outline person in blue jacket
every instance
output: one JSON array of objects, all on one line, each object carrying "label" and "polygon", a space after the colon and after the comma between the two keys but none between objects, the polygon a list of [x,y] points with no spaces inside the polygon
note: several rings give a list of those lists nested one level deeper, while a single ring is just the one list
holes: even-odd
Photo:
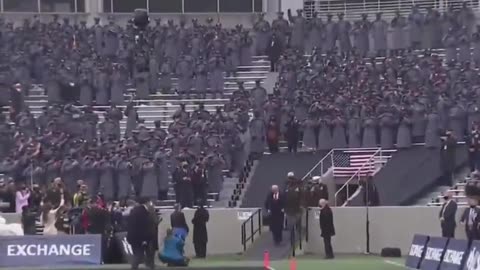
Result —
[{"label": "person in blue jacket", "polygon": [[175,266],[188,266],[189,260],[185,255],[184,257],[184,251],[185,239],[182,239],[182,237],[174,234],[172,229],[169,228],[166,233],[166,236],[164,240],[164,244],[163,251],[159,253],[159,258],[161,262],[166,264],[170,267]]}]

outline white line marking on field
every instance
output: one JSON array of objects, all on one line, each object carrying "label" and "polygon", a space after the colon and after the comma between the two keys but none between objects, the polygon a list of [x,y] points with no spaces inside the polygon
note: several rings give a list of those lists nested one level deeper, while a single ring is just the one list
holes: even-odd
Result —
[{"label": "white line marking on field", "polygon": [[270,266],[268,266],[267,269],[270,270],[274,270],[276,269]]},{"label": "white line marking on field", "polygon": [[410,268],[400,263],[393,261],[388,260],[384,260],[385,263],[396,266],[401,267],[405,269],[412,269],[414,268]]}]

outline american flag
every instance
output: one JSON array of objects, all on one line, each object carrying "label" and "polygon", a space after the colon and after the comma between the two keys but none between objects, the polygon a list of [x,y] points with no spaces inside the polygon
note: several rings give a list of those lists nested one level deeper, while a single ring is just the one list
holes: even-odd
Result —
[{"label": "american flag", "polygon": [[380,157],[372,157],[372,152],[368,153],[359,151],[353,152],[344,152],[334,155],[334,177],[351,177],[360,170],[359,176],[367,176],[373,174],[375,170],[377,162],[379,162]]}]

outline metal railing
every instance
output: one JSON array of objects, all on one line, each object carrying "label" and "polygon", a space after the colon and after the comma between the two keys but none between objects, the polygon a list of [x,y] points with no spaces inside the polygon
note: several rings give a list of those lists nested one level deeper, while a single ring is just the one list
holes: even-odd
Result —
[{"label": "metal railing", "polygon": [[[150,13],[175,14],[192,14],[201,13],[205,14],[224,13],[242,13],[246,14],[263,12],[264,8],[264,4],[263,0],[232,1],[230,0],[176,0],[166,5],[158,0],[145,0],[137,2],[135,7],[145,9]],[[133,12],[133,6],[125,7],[120,6],[115,0],[103,0],[104,2],[103,8],[104,8],[103,12],[108,13],[126,13]]]},{"label": "metal railing", "polygon": [[[353,2],[344,0],[316,0],[312,1],[304,0],[304,11],[308,19],[312,16],[313,12],[317,12],[320,16],[324,16],[329,13],[335,16],[338,13],[344,13],[347,20],[357,20],[361,18],[361,14],[366,13],[371,15],[377,12],[382,12],[384,18],[392,18],[397,10],[404,16],[409,14],[413,5],[417,5],[423,10],[428,7],[431,7],[436,9],[442,13],[447,10],[449,6],[453,6],[457,8],[462,6],[463,1],[459,0],[447,1],[449,0],[410,0],[406,1],[398,0],[391,0],[387,1],[381,0],[372,1],[372,0],[357,1]],[[470,7],[478,9],[479,5],[478,1],[469,0],[468,2]]]},{"label": "metal railing", "polygon": [[[250,217],[243,222],[241,228],[241,238],[243,249],[243,251],[246,251],[248,241],[254,242],[255,236],[258,233],[260,236],[262,232],[262,208],[258,209],[250,215]],[[258,219],[258,227],[256,230],[254,224],[255,226],[254,218],[257,217]],[[251,225],[250,226],[250,231],[251,235],[247,236],[247,224]]]},{"label": "metal railing", "polygon": [[334,160],[333,159],[334,151],[337,149],[333,149],[327,153],[322,159],[313,166],[311,170],[306,173],[305,176],[302,177],[302,181],[310,178],[314,176],[321,176],[327,172],[329,168],[331,168],[333,165]]},{"label": "metal railing", "polygon": [[[346,196],[345,200],[347,201],[351,194],[350,193],[351,185],[354,184],[358,185],[362,177],[366,177],[370,175],[370,172],[376,171],[377,160],[380,160],[380,164],[383,164],[383,159],[382,157],[383,153],[381,148],[378,148],[364,163],[345,183],[341,188],[336,191],[335,196],[335,206],[339,206],[338,205],[339,196],[344,189],[346,189]],[[354,182],[356,183],[351,183]]]},{"label": "metal railing", "polygon": [[43,0],[0,0],[0,11],[3,13],[44,13],[69,14],[82,13],[86,12],[86,0],[73,0],[66,2],[65,1],[57,3],[49,1]]}]

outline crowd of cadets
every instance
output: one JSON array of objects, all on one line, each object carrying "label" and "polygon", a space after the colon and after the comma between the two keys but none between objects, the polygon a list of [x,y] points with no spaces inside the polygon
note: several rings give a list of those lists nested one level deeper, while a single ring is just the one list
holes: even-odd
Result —
[{"label": "crowd of cadets", "polygon": [[[311,149],[328,150],[334,148],[381,147],[385,149],[411,147],[413,143],[425,143],[426,147],[437,148],[442,145],[441,137],[449,129],[456,141],[464,141],[480,122],[480,115],[478,94],[480,83],[477,70],[468,62],[450,62],[445,65],[442,57],[427,50],[422,52],[409,51],[401,58],[393,56],[380,59],[367,59],[353,55],[344,58],[334,54],[322,54],[316,52],[308,59],[297,51],[287,49],[284,58],[279,61],[279,79],[273,94],[269,95],[263,107],[263,118],[268,119],[274,124],[267,126],[270,131],[278,130],[278,134],[289,134],[288,129],[292,120],[298,124],[304,146]],[[291,137],[296,140],[296,136]]]},{"label": "crowd of cadets", "polygon": [[[278,13],[278,18],[273,21],[271,25],[261,17],[255,25],[256,37],[256,53],[263,53],[268,47],[268,42],[273,35],[283,48],[288,45],[292,48],[308,52],[317,49],[325,53],[336,52],[344,56],[354,53],[363,57],[380,56],[386,56],[389,52],[393,55],[399,55],[407,49],[424,49],[447,48],[447,60],[456,59],[456,48],[460,48],[460,59],[470,59],[470,44],[474,47],[474,60],[480,60],[480,34],[473,33],[475,26],[475,14],[465,1],[461,7],[457,8],[452,5],[442,14],[429,6],[424,10],[414,4],[408,17],[403,16],[398,10],[390,23],[382,18],[382,13],[377,13],[374,20],[369,19],[368,14],[362,14],[358,20],[352,22],[345,20],[343,12],[336,15],[338,19],[334,21],[334,16],[328,13],[323,20],[315,11],[312,19],[306,19],[300,9],[295,17],[288,9],[288,22],[284,17],[283,11]],[[391,29],[392,35],[388,34]]]},{"label": "crowd of cadets", "polygon": [[[174,115],[174,122],[166,129],[162,128],[161,123],[156,121],[154,129],[147,128],[138,117],[131,103],[125,111],[113,106],[105,112],[105,120],[98,124],[98,117],[90,107],[80,109],[71,105],[62,106],[56,105],[45,108],[43,114],[36,119],[27,111],[23,111],[17,116],[12,126],[4,117],[0,117],[1,151],[2,158],[1,169],[3,173],[19,182],[38,184],[44,186],[57,177],[61,177],[67,191],[74,192],[77,180],[83,179],[91,196],[101,191],[107,200],[124,198],[137,195],[150,198],[167,199],[171,182],[174,186],[178,200],[187,200],[184,205],[191,205],[194,199],[205,199],[207,192],[218,193],[222,186],[224,168],[235,174],[241,171],[248,155],[246,144],[245,130],[248,125],[248,115],[243,123],[238,111],[220,110],[212,115],[201,106],[190,115],[182,105]],[[124,134],[120,134],[120,121],[125,114],[127,118],[127,125]],[[179,193],[192,194],[182,199]]]},{"label": "crowd of cadets", "polygon": [[[364,16],[352,26],[340,13],[336,22],[329,14],[325,22],[315,14],[312,20],[305,19],[300,11],[294,17],[289,10],[288,21],[281,14],[270,24],[260,15],[251,31],[239,25],[232,29],[225,28],[209,19],[204,25],[195,20],[188,27],[183,20],[176,26],[172,20],[163,25],[160,18],[140,35],[130,23],[124,28],[118,26],[112,16],[104,26],[97,17],[92,27],[85,24],[71,25],[67,17],[60,23],[58,16],[48,23],[43,23],[36,17],[15,28],[13,24],[0,21],[0,58],[5,65],[0,68],[0,106],[11,105],[10,116],[13,126],[3,116],[0,120],[0,155],[4,158],[1,171],[19,181],[32,181],[44,185],[56,177],[61,176],[68,190],[73,190],[77,179],[85,179],[91,195],[101,190],[108,199],[125,197],[132,193],[153,198],[166,198],[172,173],[176,192],[192,189],[193,170],[208,184],[199,189],[217,193],[221,188],[224,168],[236,172],[240,171],[249,153],[261,154],[267,144],[272,152],[276,152],[281,135],[287,140],[290,151],[296,151],[298,141],[302,140],[305,148],[328,149],[335,147],[410,147],[413,142],[425,141],[427,147],[440,147],[440,132],[450,128],[456,138],[462,139],[480,118],[477,97],[479,78],[469,61],[478,61],[478,33],[472,33],[474,18],[470,8],[465,5],[460,9],[448,9],[443,17],[432,8],[424,12],[414,6],[408,19],[398,14],[390,23],[394,47],[387,48],[387,24],[379,13],[373,22]],[[253,54],[262,55],[267,53],[282,59],[271,58],[279,72],[279,79],[273,94],[268,95],[258,80],[254,89],[245,89],[241,82],[225,107],[210,115],[201,105],[191,116],[183,106],[174,114],[174,123],[165,131],[157,121],[154,130],[146,129],[131,102],[124,111],[113,106],[105,113],[105,119],[101,124],[91,105],[124,104],[128,84],[135,86],[135,98],[146,99],[158,89],[172,91],[172,77],[178,77],[177,91],[181,94],[223,93],[224,72],[232,76],[238,65],[249,65]],[[36,120],[22,101],[34,82],[43,84],[50,104]],[[441,58],[428,50],[421,54],[405,48],[431,48],[446,47],[446,67]],[[402,53],[402,58],[391,56],[381,60],[365,59],[372,47],[376,54],[385,54],[386,50]],[[120,119],[127,117],[126,134],[120,134]],[[176,196],[188,205],[195,196]],[[464,52],[466,42],[474,47],[473,54]],[[314,52],[308,60],[303,56],[303,52],[310,49]],[[82,109],[69,105],[59,105],[68,102],[86,106]],[[407,35],[411,36],[409,45],[395,40],[406,40]],[[254,109],[254,118],[249,120],[249,109]]]}]

